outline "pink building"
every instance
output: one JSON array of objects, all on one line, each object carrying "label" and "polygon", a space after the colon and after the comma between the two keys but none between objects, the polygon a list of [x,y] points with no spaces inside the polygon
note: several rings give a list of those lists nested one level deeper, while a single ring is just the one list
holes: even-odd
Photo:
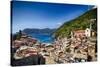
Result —
[{"label": "pink building", "polygon": [[77,31],[73,31],[74,35],[74,37],[84,37],[85,35],[85,30],[75,30]]}]

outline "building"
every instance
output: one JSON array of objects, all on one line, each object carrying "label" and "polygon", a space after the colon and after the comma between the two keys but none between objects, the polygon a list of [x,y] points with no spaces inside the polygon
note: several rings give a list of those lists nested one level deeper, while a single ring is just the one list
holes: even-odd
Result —
[{"label": "building", "polygon": [[73,37],[81,37],[85,36],[85,30],[77,30],[73,31]]},{"label": "building", "polygon": [[91,30],[88,28],[84,29],[86,30],[77,30],[71,31],[71,38],[76,37],[82,37],[86,36],[87,37],[91,37]]},{"label": "building", "polygon": [[87,37],[91,37],[91,30],[88,28],[86,28],[85,33],[86,38]]}]

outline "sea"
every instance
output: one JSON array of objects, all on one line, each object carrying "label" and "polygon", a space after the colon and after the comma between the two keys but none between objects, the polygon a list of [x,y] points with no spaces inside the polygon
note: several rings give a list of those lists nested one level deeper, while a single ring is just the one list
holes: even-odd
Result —
[{"label": "sea", "polygon": [[45,43],[53,43],[54,39],[52,36],[53,35],[41,34],[30,34],[29,35],[33,37],[31,38],[35,38],[39,41]]}]

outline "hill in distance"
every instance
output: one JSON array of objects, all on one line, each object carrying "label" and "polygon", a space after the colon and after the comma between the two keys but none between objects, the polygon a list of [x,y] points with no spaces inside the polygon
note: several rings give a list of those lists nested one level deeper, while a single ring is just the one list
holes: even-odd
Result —
[{"label": "hill in distance", "polygon": [[41,34],[50,35],[57,29],[53,29],[47,28],[41,29],[31,28],[27,28],[23,30],[24,33],[29,34]]}]

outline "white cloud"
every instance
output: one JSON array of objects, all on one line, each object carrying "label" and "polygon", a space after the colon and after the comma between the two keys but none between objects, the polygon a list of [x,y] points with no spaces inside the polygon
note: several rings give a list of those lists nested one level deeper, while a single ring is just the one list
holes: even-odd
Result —
[{"label": "white cloud", "polygon": [[91,9],[93,9],[97,8],[97,6],[95,6]]},{"label": "white cloud", "polygon": [[62,23],[57,23],[57,25],[62,25]]}]

